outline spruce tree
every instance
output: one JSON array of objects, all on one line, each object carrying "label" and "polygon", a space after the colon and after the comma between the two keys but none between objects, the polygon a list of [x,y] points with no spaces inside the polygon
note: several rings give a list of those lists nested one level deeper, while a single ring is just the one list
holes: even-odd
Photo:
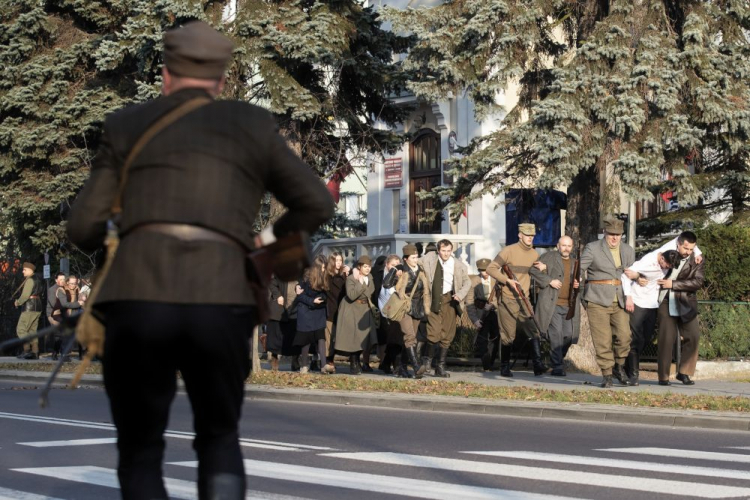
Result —
[{"label": "spruce tree", "polygon": [[[408,85],[417,94],[433,101],[465,87],[476,102],[480,118],[496,111],[496,96],[514,82],[520,84],[520,102],[503,116],[500,131],[474,141],[454,167],[461,177],[453,186],[434,191],[434,197],[454,214],[460,214],[468,201],[488,193],[496,193],[521,180],[535,179],[540,188],[568,187],[567,229],[577,239],[592,240],[598,231],[599,213],[613,209],[607,199],[600,199],[599,184],[604,175],[612,188],[621,187],[632,200],[652,199],[654,193],[675,190],[683,208],[670,218],[682,220],[690,213],[731,206],[736,221],[746,216],[749,206],[750,64],[748,35],[750,8],[745,0],[704,1],[696,0],[458,0],[430,9],[387,12],[399,29],[412,31],[417,40],[405,64],[421,77]],[[718,187],[727,193],[719,202],[690,209],[686,205],[707,199]]]},{"label": "spruce tree", "polygon": [[[353,154],[383,151],[396,146],[401,139],[387,127],[401,119],[406,111],[386,98],[402,88],[404,75],[392,61],[393,51],[403,51],[410,40],[382,30],[377,13],[356,0],[305,1],[247,0],[163,0],[156,2],[145,0],[0,0],[0,183],[0,227],[9,227],[2,244],[27,258],[39,260],[42,252],[50,249],[53,260],[61,256],[81,257],[85,273],[90,262],[67,243],[64,230],[68,206],[87,178],[105,115],[126,105],[145,101],[159,95],[162,40],[163,31],[193,19],[205,20],[235,40],[235,56],[229,68],[226,96],[265,106],[276,114],[282,131],[294,148],[323,178],[350,167]],[[268,199],[260,223],[265,224],[277,211]]]}]

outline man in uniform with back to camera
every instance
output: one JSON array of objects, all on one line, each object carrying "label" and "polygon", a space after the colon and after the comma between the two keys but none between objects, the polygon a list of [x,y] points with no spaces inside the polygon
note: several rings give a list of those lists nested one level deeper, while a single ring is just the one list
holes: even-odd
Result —
[{"label": "man in uniform with back to camera", "polygon": [[[528,299],[531,279],[528,271],[537,261],[539,255],[533,247],[533,241],[537,230],[532,222],[519,224],[518,242],[507,246],[501,250],[487,268],[487,273],[503,285],[501,296],[501,304],[498,311],[501,330],[500,375],[504,377],[513,377],[510,367],[510,355],[518,328],[531,340],[533,369],[535,377],[544,374],[548,369],[542,361],[540,333],[537,329],[529,312],[521,297],[522,292]],[[516,279],[510,279],[503,270],[502,266],[507,264]]]},{"label": "man in uniform with back to camera", "polygon": [[604,221],[604,238],[587,244],[581,256],[580,271],[585,277],[585,285],[583,299],[586,306],[597,361],[603,377],[601,388],[611,388],[613,374],[622,385],[630,385],[623,367],[630,350],[631,337],[629,316],[625,309],[626,302],[620,277],[625,270],[635,262],[635,251],[629,244],[622,243],[623,221],[615,218],[609,218]]},{"label": "man in uniform with back to camera", "polygon": [[491,293],[497,285],[497,281],[488,275],[486,270],[491,261],[487,258],[478,260],[476,264],[479,275],[469,275],[471,287],[466,299],[467,305],[467,314],[477,330],[475,345],[475,355],[481,359],[483,371],[491,371],[494,361],[499,357],[500,332],[496,309],[496,300],[500,298],[496,293]]},{"label": "man in uniform with back to camera", "polygon": [[[36,266],[29,262],[24,262],[22,266],[22,272],[24,280],[19,288],[21,291],[20,295],[14,302],[14,307],[21,307],[22,309],[17,325],[17,337],[23,338],[35,333],[37,331],[39,319],[41,315],[42,309],[41,295],[44,288],[41,281],[35,273]],[[16,357],[20,359],[38,359],[39,353],[38,339],[35,339],[23,345],[23,353]]]},{"label": "man in uniform with back to camera", "polygon": [[[124,499],[168,499],[161,471],[165,443],[163,435],[175,393],[177,370],[181,373],[193,410],[196,436],[193,443],[198,459],[198,498],[245,499],[246,482],[238,431],[245,382],[250,370],[249,339],[258,320],[255,295],[244,270],[247,249],[299,230],[313,232],[333,214],[334,204],[322,181],[287,146],[268,111],[243,102],[213,99],[223,91],[225,70],[234,49],[231,41],[203,22],[195,21],[165,33],[162,97],[118,112],[107,117],[91,176],[71,209],[67,232],[72,242],[88,253],[101,247],[118,192],[124,162],[141,136],[174,110],[192,110],[165,127],[142,147],[125,176],[119,248],[109,273],[98,292],[94,307],[105,316],[103,375],[117,433],[119,457],[118,476]],[[289,210],[272,226],[254,238],[253,226],[266,188]]]},{"label": "man in uniform with back to camera", "polygon": [[570,319],[566,319],[570,308],[571,293],[579,287],[578,277],[573,275],[575,265],[571,255],[573,247],[573,240],[568,236],[562,236],[558,241],[556,249],[545,253],[539,259],[540,265],[531,268],[530,273],[539,288],[535,311],[538,323],[549,339],[550,345],[550,356],[552,367],[551,376],[566,376],[564,365],[564,359],[571,345],[577,343],[580,329],[580,301],[576,300],[574,307],[574,314]]}]

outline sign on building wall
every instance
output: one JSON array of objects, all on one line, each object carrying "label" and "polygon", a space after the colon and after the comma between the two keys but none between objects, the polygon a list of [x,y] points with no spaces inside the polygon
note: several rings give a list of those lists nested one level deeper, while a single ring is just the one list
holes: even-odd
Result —
[{"label": "sign on building wall", "polygon": [[403,173],[402,164],[402,158],[398,157],[399,158],[386,158],[384,161],[385,167],[384,174],[385,172],[384,188],[402,188],[402,182]]}]

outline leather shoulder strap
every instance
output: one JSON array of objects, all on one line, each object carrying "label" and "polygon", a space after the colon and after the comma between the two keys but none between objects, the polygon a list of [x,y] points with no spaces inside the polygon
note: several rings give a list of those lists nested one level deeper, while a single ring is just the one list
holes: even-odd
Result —
[{"label": "leather shoulder strap", "polygon": [[149,127],[138,139],[130,151],[124,163],[120,172],[120,179],[117,193],[112,205],[111,212],[114,216],[122,213],[122,198],[127,180],[129,167],[141,151],[157,134],[180,118],[193,111],[213,101],[213,100],[207,97],[196,97],[175,108],[160,118]]}]

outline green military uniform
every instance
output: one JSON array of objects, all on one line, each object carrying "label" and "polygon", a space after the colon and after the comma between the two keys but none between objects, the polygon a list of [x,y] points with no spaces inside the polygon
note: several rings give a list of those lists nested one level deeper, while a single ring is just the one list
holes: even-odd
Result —
[{"label": "green military uniform", "polygon": [[[42,309],[41,296],[42,286],[40,280],[33,274],[25,278],[20,297],[16,300],[15,305],[23,309],[18,322],[16,331],[18,338],[24,338],[36,332]],[[33,359],[37,357],[39,352],[38,343],[38,338],[24,345],[24,354],[20,356],[29,359]],[[33,264],[26,262],[22,266],[33,273],[36,270]]]},{"label": "green military uniform", "polygon": [[[541,361],[541,347],[539,343],[539,336],[530,314],[525,305],[522,298],[509,286],[504,286],[501,295],[501,302],[498,312],[498,316],[501,329],[501,375],[513,377],[509,367],[511,348],[519,328],[532,342],[535,375],[543,373],[546,369]],[[507,264],[518,282],[524,294],[528,299],[531,280],[529,270],[534,262],[538,260],[539,254],[531,246],[527,246],[521,241],[505,247],[488,266],[487,273],[501,284],[505,285],[509,279],[501,267]],[[527,236],[535,236],[535,224],[524,223],[519,225],[519,232]]]},{"label": "green military uniform", "polygon": [[[633,248],[622,242],[612,249],[607,242],[605,238],[587,244],[581,256],[580,271],[585,274],[586,282],[583,298],[586,303],[593,344],[595,348],[597,362],[604,378],[603,387],[610,387],[613,370],[618,379],[622,379],[622,367],[629,352],[631,337],[628,314],[625,310],[625,299],[620,278],[624,270],[635,262],[635,253]],[[605,233],[614,235],[623,233],[623,222],[617,219],[605,221]]]}]

